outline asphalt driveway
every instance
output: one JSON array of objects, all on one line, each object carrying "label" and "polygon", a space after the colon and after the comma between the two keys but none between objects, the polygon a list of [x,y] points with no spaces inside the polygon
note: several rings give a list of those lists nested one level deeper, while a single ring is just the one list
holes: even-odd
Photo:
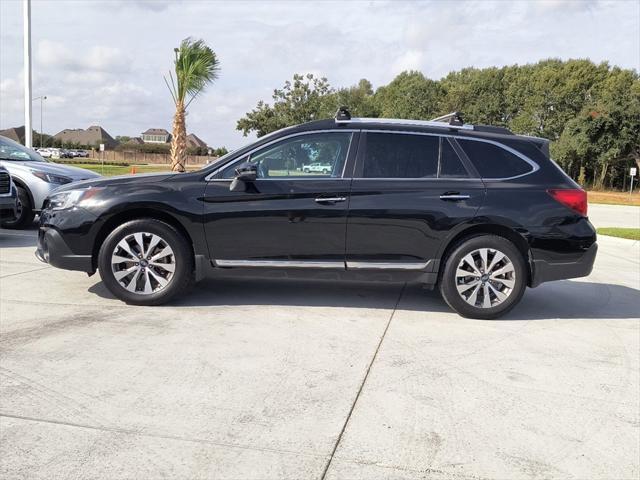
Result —
[{"label": "asphalt driveway", "polygon": [[640,243],[602,236],[596,266],[590,278],[546,284],[527,292],[521,305],[499,322],[463,319],[450,312],[438,295],[414,285],[217,279],[201,282],[190,296],[166,307],[129,307],[112,298],[97,277],[58,270],[39,263],[33,256],[35,232],[0,232],[0,477],[5,478],[378,478],[493,479],[541,478],[638,479],[640,471]]}]

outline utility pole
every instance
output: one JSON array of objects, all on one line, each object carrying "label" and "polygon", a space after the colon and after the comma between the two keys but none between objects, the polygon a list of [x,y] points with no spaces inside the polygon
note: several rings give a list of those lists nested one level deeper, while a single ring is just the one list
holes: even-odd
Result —
[{"label": "utility pole", "polygon": [[25,146],[32,149],[32,135],[33,131],[32,126],[32,80],[31,57],[31,0],[23,0],[24,32],[23,44],[24,46],[24,94],[25,120]]}]

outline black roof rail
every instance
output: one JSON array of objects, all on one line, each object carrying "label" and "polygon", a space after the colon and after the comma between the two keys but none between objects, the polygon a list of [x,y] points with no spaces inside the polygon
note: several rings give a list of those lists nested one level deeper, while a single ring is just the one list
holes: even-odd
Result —
[{"label": "black roof rail", "polygon": [[505,127],[488,125],[475,125],[474,130],[479,132],[492,133],[501,134],[516,135],[512,131]]}]

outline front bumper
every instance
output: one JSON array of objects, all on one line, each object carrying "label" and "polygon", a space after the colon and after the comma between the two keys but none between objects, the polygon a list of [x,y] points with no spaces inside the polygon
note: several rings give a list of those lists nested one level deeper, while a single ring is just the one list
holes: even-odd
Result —
[{"label": "front bumper", "polygon": [[597,243],[594,243],[582,252],[562,255],[558,258],[550,259],[536,259],[536,254],[535,249],[532,253],[532,270],[531,287],[536,287],[542,283],[550,281],[588,276],[592,271],[597,251]]},{"label": "front bumper", "polygon": [[15,218],[16,214],[16,196],[0,196],[0,220],[9,220]]},{"label": "front bumper", "polygon": [[92,274],[96,271],[93,266],[92,255],[80,255],[74,254],[64,240],[61,234],[54,228],[40,227],[38,235],[37,249],[35,254],[38,259],[55,267],[70,270],[81,271]]}]

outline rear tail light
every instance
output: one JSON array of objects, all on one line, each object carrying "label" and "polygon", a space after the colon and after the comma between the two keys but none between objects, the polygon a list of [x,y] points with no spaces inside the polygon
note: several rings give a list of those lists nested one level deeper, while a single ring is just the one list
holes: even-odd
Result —
[{"label": "rear tail light", "polygon": [[547,191],[555,200],[578,213],[583,216],[587,216],[587,192],[581,189],[551,189]]}]

